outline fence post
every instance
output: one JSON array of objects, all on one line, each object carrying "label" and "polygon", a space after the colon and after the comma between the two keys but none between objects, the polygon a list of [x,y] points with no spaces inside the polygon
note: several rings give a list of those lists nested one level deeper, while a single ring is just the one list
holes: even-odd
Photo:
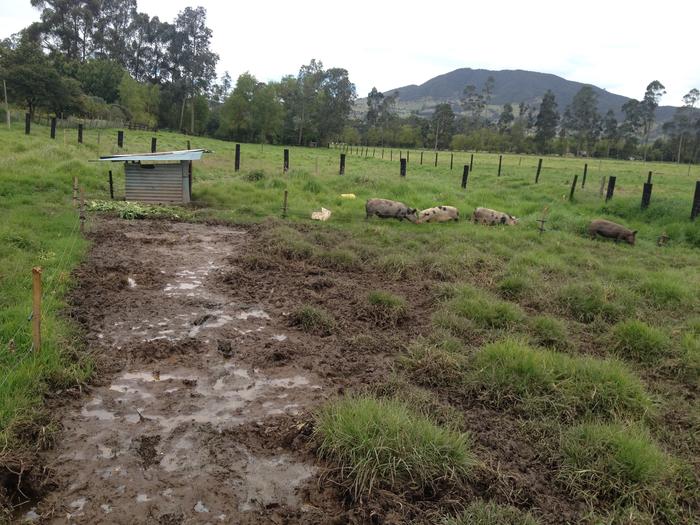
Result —
[{"label": "fence post", "polygon": [[345,169],[346,155],[343,153],[341,153],[340,156],[339,175],[344,175],[345,173]]},{"label": "fence post", "polygon": [[117,143],[119,144],[117,144],[119,148],[123,148],[124,138],[124,132],[123,130],[119,130],[118,132]]},{"label": "fence post", "polygon": [[643,192],[641,204],[641,209],[645,209],[649,206],[652,190],[653,185],[648,182],[643,185]]},{"label": "fence post", "polygon": [[31,124],[31,117],[30,113],[26,113],[25,116],[25,134],[28,135],[30,134]]},{"label": "fence post", "polygon": [[612,199],[614,192],[616,180],[616,176],[610,176],[608,180],[608,184],[606,198],[606,202]]},{"label": "fence post", "polygon": [[237,173],[240,169],[240,165],[241,149],[240,144],[236,144],[235,149],[235,156],[234,169]]},{"label": "fence post", "polygon": [[410,160],[410,152],[411,151],[407,150],[406,159],[407,164]]},{"label": "fence post", "polygon": [[652,177],[653,172],[651,171],[648,172],[648,176],[647,183],[651,185]]},{"label": "fence post", "polygon": [[578,179],[578,175],[576,174],[574,177],[571,187],[569,199],[569,201],[573,201],[575,189],[577,184]]},{"label": "fence post", "polygon": [[393,149],[390,149],[390,161],[393,161]]},{"label": "fence post", "polygon": [[152,137],[151,140],[151,153],[155,153],[157,150],[157,137]]},{"label": "fence post", "polygon": [[538,183],[541,171],[543,159],[541,157],[538,162],[538,164],[536,174],[536,178],[535,183]]},{"label": "fence post", "polygon": [[382,147],[381,154],[381,159],[384,159],[384,147]]},{"label": "fence post", "polygon": [[289,169],[289,149],[284,149],[283,162],[283,172],[286,173]]},{"label": "fence post", "polygon": [[33,304],[32,315],[33,349],[34,352],[39,352],[41,348],[41,328],[42,314],[41,310],[42,292],[42,271],[41,267],[32,267],[33,283]]},{"label": "fence post", "polygon": [[581,186],[582,190],[585,186],[586,180],[587,175],[588,165],[586,162],[584,165],[584,168],[582,182]]},{"label": "fence post", "polygon": [[421,150],[420,161],[420,165],[423,165],[423,156],[424,152],[422,151]]},{"label": "fence post", "polygon": [[501,175],[502,161],[503,155],[499,155],[499,159],[498,170],[497,176],[500,177]]},{"label": "fence post", "polygon": [[694,220],[700,213],[700,181],[696,181],[696,185],[695,190],[691,212],[691,220]]},{"label": "fence post", "polygon": [[73,176],[73,205],[76,209],[78,205],[78,180],[77,176]]},{"label": "fence post", "polygon": [[470,159],[469,168],[471,172],[473,172],[474,154],[471,154]]},{"label": "fence post", "polygon": [[56,117],[52,117],[51,120],[50,138],[53,139],[55,139],[56,135]]},{"label": "fence post", "polygon": [[112,170],[109,170],[109,183],[110,199],[113,200],[114,200],[113,180],[113,175]]},{"label": "fence post", "polygon": [[450,162],[450,170],[454,169],[453,168],[453,154],[451,151]]},{"label": "fence post", "polygon": [[403,158],[401,158],[400,161],[400,175],[401,177],[405,177],[406,175],[406,169],[407,159]]},{"label": "fence post", "polygon": [[187,143],[187,150],[190,150],[191,148],[191,142],[188,138]]},{"label": "fence post", "polygon": [[468,164],[464,165],[462,179],[461,184],[462,189],[466,189],[469,173],[470,169]]},{"label": "fence post", "polygon": [[81,144],[83,143],[83,125],[84,124],[80,123],[78,125],[78,143]]},{"label": "fence post", "polygon": [[373,153],[372,157],[374,158],[375,156],[376,148],[373,148]]},{"label": "fence post", "polygon": [[436,150],[435,155],[435,157],[434,166],[437,167],[438,161],[438,153]]},{"label": "fence post", "polygon": [[283,210],[282,217],[285,218],[287,217],[288,199],[288,190],[284,190]]}]

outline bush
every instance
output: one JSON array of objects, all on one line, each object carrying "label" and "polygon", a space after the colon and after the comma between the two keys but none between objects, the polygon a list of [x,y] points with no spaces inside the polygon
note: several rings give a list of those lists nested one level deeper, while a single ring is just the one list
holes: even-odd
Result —
[{"label": "bush", "polygon": [[628,358],[643,362],[651,362],[656,361],[668,351],[670,347],[670,340],[663,332],[637,320],[631,320],[616,324],[612,329],[610,337],[611,350],[622,357]]},{"label": "bush", "polygon": [[386,489],[399,493],[416,488],[424,492],[445,481],[460,481],[468,475],[474,463],[467,435],[437,426],[426,418],[414,413],[404,404],[394,400],[380,400],[369,397],[344,398],[331,403],[320,410],[316,418],[315,435],[319,442],[318,454],[322,457],[338,464],[341,483],[357,498],[369,495],[375,489]]},{"label": "bush", "polygon": [[310,305],[306,305],[293,312],[290,317],[291,326],[295,326],[308,333],[324,336],[330,335],[336,327],[335,319],[331,315],[324,311]]},{"label": "bush", "polygon": [[641,417],[651,409],[651,401],[640,380],[620,362],[587,357],[573,357],[556,351],[533,349],[516,340],[507,340],[484,347],[476,354],[470,370],[465,379],[466,385],[488,402],[500,406],[519,406],[531,415],[543,414],[569,420],[592,415],[606,418],[627,417]]},{"label": "bush", "polygon": [[585,497],[612,501],[617,505],[631,504],[643,508],[650,508],[660,497],[663,491],[663,484],[670,476],[673,469],[671,460],[653,441],[646,430],[639,425],[625,426],[618,424],[587,423],[569,429],[562,437],[561,450],[564,458],[559,477],[574,494]]},{"label": "bush", "polygon": [[514,507],[500,505],[493,502],[487,502],[479,500],[471,502],[460,516],[446,519],[443,525],[537,525],[537,521],[528,513],[526,513]]}]

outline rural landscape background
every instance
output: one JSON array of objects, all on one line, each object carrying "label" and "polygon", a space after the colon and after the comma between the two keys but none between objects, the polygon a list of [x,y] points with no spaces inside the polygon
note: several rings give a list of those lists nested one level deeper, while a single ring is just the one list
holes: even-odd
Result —
[{"label": "rural landscape background", "polygon": [[[1,42],[0,75],[8,88],[0,135],[0,408],[0,521],[44,523],[476,523],[695,523],[699,514],[698,384],[700,369],[700,222],[691,219],[700,173],[700,92],[691,88],[674,106],[659,106],[666,87],[652,73],[635,100],[553,75],[517,70],[458,69],[423,84],[357,93],[350,71],[314,60],[276,81],[259,82],[254,73],[218,77],[205,8],[185,8],[172,23],[138,11],[136,2],[34,2],[39,21]],[[193,165],[192,204],[185,206],[125,202],[122,163],[93,162],[105,154],[150,152],[154,138],[158,151],[204,148],[204,158]],[[445,204],[459,208],[459,222],[419,224],[365,217],[365,200],[376,197],[397,200],[419,210]],[[596,218],[606,218],[638,232],[635,245],[588,237],[587,227]],[[32,267],[42,267],[42,344],[32,344]],[[479,205],[508,212],[519,220],[516,226],[483,226],[468,221]],[[322,207],[333,213],[325,223],[309,220]],[[640,205],[645,184],[652,195],[647,207]],[[240,144],[240,170],[234,169],[236,144]]]}]

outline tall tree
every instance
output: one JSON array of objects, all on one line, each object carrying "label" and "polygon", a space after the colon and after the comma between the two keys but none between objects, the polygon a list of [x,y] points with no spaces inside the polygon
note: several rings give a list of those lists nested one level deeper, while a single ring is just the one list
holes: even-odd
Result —
[{"label": "tall tree", "polygon": [[584,146],[588,152],[599,136],[601,120],[597,110],[598,97],[591,86],[583,86],[575,95],[570,106],[566,110],[566,128],[573,132],[576,142],[576,153],[579,154],[582,146]]},{"label": "tall tree", "polygon": [[666,93],[665,88],[658,80],[653,80],[647,87],[643,98],[640,104],[642,125],[644,140],[644,160],[646,161],[648,145],[648,138],[651,130],[655,122],[655,114],[660,98]]},{"label": "tall tree", "polygon": [[507,103],[503,105],[503,109],[499,117],[498,124],[499,133],[503,133],[509,129],[514,120],[513,108],[511,103]]},{"label": "tall tree", "polygon": [[559,121],[559,114],[557,110],[557,105],[554,93],[549,89],[544,95],[535,123],[536,132],[535,133],[535,141],[540,152],[546,152],[548,143],[555,137]]},{"label": "tall tree", "polygon": [[434,136],[434,150],[437,151],[438,147],[447,147],[449,144],[452,137],[455,116],[450,104],[446,103],[441,103],[436,106],[431,120]]},{"label": "tall tree", "polygon": [[603,136],[607,144],[606,157],[609,157],[612,146],[617,143],[619,136],[618,122],[614,111],[610,108],[607,112],[603,120]]}]

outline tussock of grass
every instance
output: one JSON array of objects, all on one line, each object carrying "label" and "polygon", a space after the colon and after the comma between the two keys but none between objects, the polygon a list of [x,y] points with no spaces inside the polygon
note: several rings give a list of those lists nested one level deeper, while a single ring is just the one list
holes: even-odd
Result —
[{"label": "tussock of grass", "polygon": [[586,423],[569,429],[562,438],[561,447],[563,462],[559,477],[572,492],[587,499],[599,499],[613,502],[617,505],[633,505],[644,509],[653,508],[656,502],[663,498],[664,491],[663,483],[671,476],[674,469],[671,458],[658,447],[644,428],[636,425],[628,426],[618,424]]},{"label": "tussock of grass", "polygon": [[478,500],[470,503],[463,512],[462,514],[456,517],[446,519],[442,525],[537,525],[538,522],[528,513],[526,513],[514,507],[501,505],[493,502]]},{"label": "tussock of grass", "polygon": [[654,362],[667,353],[670,347],[670,341],[667,335],[661,331],[652,327],[641,321],[635,320],[631,320],[618,323],[611,330],[610,338],[611,350],[620,356],[642,362]]},{"label": "tussock of grass", "polygon": [[470,286],[462,286],[457,289],[455,296],[445,304],[445,309],[459,317],[469,319],[477,326],[483,329],[511,329],[522,323],[525,319],[525,314],[517,305],[491,297],[484,292]]},{"label": "tussock of grass", "polygon": [[308,259],[314,255],[314,245],[307,241],[301,233],[295,229],[287,226],[278,225],[272,227],[261,234],[261,239],[269,252],[287,259],[298,260]]},{"label": "tussock of grass", "polygon": [[299,328],[305,332],[323,336],[330,335],[334,330],[336,326],[336,321],[330,314],[325,311],[310,305],[305,305],[293,312],[290,316],[290,324]]},{"label": "tussock of grass", "polygon": [[338,270],[343,270],[348,271],[359,267],[360,263],[358,257],[351,251],[343,249],[329,249],[327,250],[318,250],[315,256],[315,261],[321,266]]},{"label": "tussock of grass", "polygon": [[625,312],[625,305],[619,301],[607,290],[597,283],[587,284],[576,283],[565,286],[561,289],[558,295],[558,300],[576,320],[586,323],[593,322],[597,317],[609,321],[614,321],[632,312]]},{"label": "tussock of grass", "polygon": [[686,303],[689,298],[689,292],[686,284],[679,279],[662,273],[655,273],[640,282],[635,288],[638,292],[655,306],[660,307],[667,307],[678,306]]},{"label": "tussock of grass", "polygon": [[475,355],[471,370],[465,380],[468,387],[489,402],[499,406],[520,405],[526,413],[533,415],[544,414],[566,420],[571,420],[586,416],[596,416],[608,418],[623,417],[642,417],[651,407],[651,401],[640,380],[621,363],[614,360],[604,360],[588,357],[574,357],[561,353],[548,350],[533,349],[518,341],[506,340],[501,342],[488,345]]},{"label": "tussock of grass", "polygon": [[365,315],[375,323],[381,326],[395,326],[401,323],[407,317],[408,309],[405,299],[386,291],[377,290],[369,293],[365,307]]},{"label": "tussock of grass", "polygon": [[258,182],[264,180],[266,177],[264,170],[255,169],[257,170],[252,170],[247,173],[243,175],[243,179],[249,182]]},{"label": "tussock of grass", "polygon": [[474,462],[467,435],[437,426],[426,418],[411,411],[405,404],[392,400],[358,397],[338,400],[327,405],[317,415],[315,434],[320,444],[318,450],[320,456],[338,465],[339,478],[356,499],[369,494],[375,489],[387,489],[399,493],[409,490],[425,491],[444,481],[459,481],[468,475]]},{"label": "tussock of grass", "polygon": [[530,330],[535,343],[542,346],[561,349],[566,348],[569,344],[569,340],[565,323],[558,319],[547,316],[536,316],[530,320]]},{"label": "tussock of grass", "polygon": [[689,383],[697,384],[700,379],[700,335],[695,335],[692,333],[687,333],[682,338],[680,348],[680,361],[681,365],[679,371],[681,376],[687,379]]},{"label": "tussock of grass", "polygon": [[419,340],[410,346],[408,352],[399,358],[399,364],[409,371],[413,380],[420,385],[436,387],[460,386],[464,380],[464,376],[469,364],[467,357],[442,344]]},{"label": "tussock of grass", "polygon": [[503,277],[498,283],[498,289],[500,294],[504,297],[510,299],[514,299],[522,297],[530,288],[531,280],[521,273],[513,273]]}]

